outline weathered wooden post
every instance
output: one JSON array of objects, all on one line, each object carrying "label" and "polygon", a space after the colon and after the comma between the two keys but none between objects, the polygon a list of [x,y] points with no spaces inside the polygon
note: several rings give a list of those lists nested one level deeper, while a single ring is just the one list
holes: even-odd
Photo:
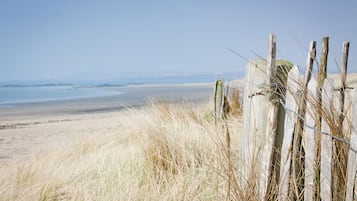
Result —
[{"label": "weathered wooden post", "polygon": [[214,113],[215,123],[217,123],[217,121],[222,119],[223,118],[223,114],[224,96],[224,81],[222,80],[218,80],[215,82],[214,99]]},{"label": "weathered wooden post", "polygon": [[277,132],[278,118],[279,102],[279,98],[277,94],[278,84],[276,81],[276,68],[275,64],[276,52],[276,40],[275,35],[271,34],[269,40],[269,53],[267,61],[267,81],[268,87],[269,103],[268,122],[266,130],[266,141],[264,147],[262,164],[262,175],[260,179],[260,188],[261,198],[264,198],[264,201],[268,199],[267,195],[269,190],[273,172],[272,173],[273,167],[273,157],[275,145],[275,141]]},{"label": "weathered wooden post", "polygon": [[[323,84],[327,76],[327,63],[329,48],[329,38],[330,37],[326,36],[322,38],[322,47],[319,66],[318,70],[317,85],[317,92],[318,94],[317,101],[318,99],[316,112],[318,116],[316,123],[316,126],[317,130],[321,130],[321,125],[322,109],[321,104],[322,106],[322,101],[321,97]],[[315,163],[319,164],[321,156],[320,153],[320,147],[321,137],[320,135],[316,135],[315,148],[316,148],[315,153]],[[321,198],[320,197],[320,185],[315,185],[317,199]],[[315,179],[317,184],[321,183],[320,182],[319,177],[316,177]],[[317,170],[316,168],[316,172],[319,176],[320,170],[320,167],[318,166]]]},{"label": "weathered wooden post", "polygon": [[322,100],[323,112],[324,114],[322,118],[321,129],[322,134],[321,137],[321,161],[320,184],[320,188],[321,192],[320,196],[322,201],[332,201],[332,191],[333,191],[332,187],[333,183],[332,176],[332,160],[333,156],[332,151],[332,138],[327,134],[331,134],[330,124],[336,123],[327,118],[334,116],[332,112],[334,105],[333,103],[334,99],[334,86],[332,80],[325,79],[323,87],[322,96]]},{"label": "weathered wooden post", "polygon": [[269,52],[267,60],[267,83],[269,99],[269,104],[268,121],[266,133],[266,142],[264,147],[263,158],[263,176],[261,179],[261,184],[260,188],[263,196],[266,194],[269,183],[271,178],[272,168],[272,158],[274,149],[277,126],[279,103],[277,99],[277,94],[275,94],[278,87],[276,81],[276,68],[275,64],[276,54],[276,40],[275,35],[271,34],[269,40]]},{"label": "weathered wooden post", "polygon": [[[302,156],[303,152],[301,144],[302,144],[302,140],[304,120],[300,118],[298,118],[295,124],[294,130],[294,134],[292,146],[292,180],[292,184],[290,190],[290,194],[289,196],[291,200],[296,200],[301,193],[304,187],[303,182],[304,177],[303,176],[304,173],[303,168],[303,161]],[[299,117],[304,117],[306,112],[306,105],[307,87],[311,78],[313,65],[314,60],[316,56],[316,41],[310,42],[310,46],[307,59],[307,65],[305,71],[304,79],[301,88],[300,92],[300,96],[297,100],[298,108],[298,113]]]},{"label": "weathered wooden post", "polygon": [[260,173],[261,169],[259,168],[260,164],[259,156],[261,153],[262,146],[264,142],[267,124],[268,104],[268,97],[262,95],[264,89],[267,85],[267,72],[266,70],[267,64],[266,60],[259,59],[248,62],[246,69],[246,84],[243,99],[243,131],[241,143],[241,159],[242,163],[241,167],[242,183],[243,188],[247,188],[254,186],[257,178]]},{"label": "weathered wooden post", "polygon": [[300,85],[299,70],[297,66],[294,66],[289,73],[288,76],[287,82],[286,101],[285,105],[290,111],[286,113],[284,127],[284,137],[281,150],[280,178],[279,185],[279,189],[278,200],[284,201],[288,199],[288,192],[290,177],[290,173],[291,155],[290,151],[293,137],[294,129],[294,124],[296,121],[297,117],[295,113],[297,113],[297,109],[296,97],[295,97],[298,92]]},{"label": "weathered wooden post", "polygon": [[310,80],[308,87],[308,91],[306,103],[305,125],[304,126],[304,138],[305,156],[305,170],[304,174],[305,178],[304,185],[305,183],[304,198],[305,201],[312,201],[316,199],[314,199],[315,193],[315,185],[318,185],[314,182],[315,178],[315,172],[317,165],[315,162],[315,130],[307,127],[307,125],[312,126],[316,125],[316,117],[315,100],[317,96],[317,92],[316,90],[317,84],[314,78]]},{"label": "weathered wooden post", "polygon": [[353,150],[350,150],[348,155],[347,172],[347,178],[346,197],[346,201],[353,201],[354,199],[354,192],[356,175],[357,167],[357,152],[356,154],[357,148],[357,89],[355,89],[353,94],[352,97],[352,116],[351,114],[352,130],[350,140],[350,148]]},{"label": "weathered wooden post", "polygon": [[[333,186],[334,192],[334,200],[345,200],[346,181],[347,161],[347,155],[348,151],[345,145],[341,142],[335,141],[334,146],[333,172],[334,188]],[[345,112],[345,97],[346,85],[347,67],[349,46],[349,42],[343,42],[343,49],[341,71],[341,85],[339,90],[337,94],[338,100],[336,103],[338,106],[336,109],[336,123],[338,127],[339,132],[335,132],[337,136],[344,139],[349,138],[345,134],[348,129],[344,129],[343,124],[344,126]]]},{"label": "weathered wooden post", "polygon": [[318,74],[319,74],[318,79],[318,87],[320,87],[320,94],[324,81],[327,76],[327,62],[329,50],[329,37],[326,36],[322,38],[322,49],[320,59],[320,64]]},{"label": "weathered wooden post", "polygon": [[340,117],[340,124],[340,128],[342,128],[344,118],[343,113],[344,115],[344,110],[345,94],[346,86],[347,68],[348,59],[349,47],[350,43],[348,42],[344,42],[343,45],[343,54],[342,58],[341,75],[341,86],[339,99],[339,103],[340,109],[339,107]]},{"label": "weathered wooden post", "polygon": [[[269,52],[268,61],[260,59],[249,62],[246,69],[246,83],[243,101],[243,128],[241,154],[242,165],[240,174],[243,180],[241,185],[248,190],[252,189],[259,195],[260,199],[270,199],[267,195],[270,195],[271,185],[275,186],[279,176],[279,167],[280,158],[277,154],[280,150],[282,142],[284,127],[283,123],[278,124],[279,118],[284,119],[285,112],[280,106],[280,99],[284,99],[287,76],[293,66],[290,62],[282,60],[275,61],[276,47],[275,36],[270,34]],[[273,106],[270,115],[269,120],[272,124],[268,123],[269,106]]]}]

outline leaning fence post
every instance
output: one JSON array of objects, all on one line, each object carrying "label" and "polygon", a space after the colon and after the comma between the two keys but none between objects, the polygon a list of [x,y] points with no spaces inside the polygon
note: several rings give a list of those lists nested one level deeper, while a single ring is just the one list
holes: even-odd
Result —
[{"label": "leaning fence post", "polygon": [[287,112],[285,117],[284,132],[284,136],[281,151],[280,179],[279,184],[279,189],[278,200],[285,201],[283,200],[288,200],[288,192],[290,177],[290,173],[291,155],[290,151],[293,137],[294,129],[294,124],[297,118],[296,114],[297,112],[297,105],[295,97],[299,89],[299,85],[300,81],[299,76],[299,70],[297,66],[294,66],[291,70],[288,75],[287,83],[286,100],[286,110],[292,110]]},{"label": "leaning fence post", "polygon": [[322,96],[323,116],[321,126],[321,161],[320,184],[320,189],[321,191],[320,196],[322,201],[328,201],[332,200],[332,184],[333,186],[332,177],[332,143],[331,132],[329,124],[334,124],[328,117],[333,116],[332,111],[334,106],[333,101],[333,96],[334,92],[333,85],[333,81],[331,80],[325,79],[323,87]]},{"label": "leaning fence post", "polygon": [[354,200],[354,192],[356,175],[357,167],[357,152],[356,154],[357,148],[357,89],[355,89],[352,98],[352,116],[351,114],[352,125],[350,141],[350,150],[348,155],[347,172],[347,178],[346,197],[346,201],[350,201]]},{"label": "leaning fence post", "polygon": [[[301,147],[303,131],[304,120],[300,118],[295,122],[294,133],[294,137],[292,147],[292,186],[290,189],[290,194],[289,196],[291,200],[297,200],[303,190],[303,171],[302,167],[303,167],[302,151]],[[307,60],[307,65],[305,69],[305,73],[303,82],[301,87],[300,96],[297,100],[298,100],[298,113],[299,117],[304,117],[306,110],[306,101],[307,87],[311,78],[312,74],[313,63],[315,59],[316,55],[316,42],[311,40]]]}]

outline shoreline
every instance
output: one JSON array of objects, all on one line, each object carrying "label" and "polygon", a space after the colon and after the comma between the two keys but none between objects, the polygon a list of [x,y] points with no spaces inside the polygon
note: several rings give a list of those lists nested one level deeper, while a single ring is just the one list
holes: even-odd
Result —
[{"label": "shoreline", "polygon": [[105,96],[71,99],[57,100],[34,102],[11,104],[2,105],[0,108],[0,122],[5,117],[23,115],[32,115],[60,114],[85,113],[115,110],[119,110],[126,107],[145,105],[148,100],[155,99],[171,102],[169,101],[183,100],[195,102],[209,98],[213,93],[213,83],[203,83],[195,84],[156,85],[133,85],[122,87],[108,87],[102,89],[113,91],[120,94]]},{"label": "shoreline", "polygon": [[162,101],[170,103],[181,102],[186,102],[196,104],[207,102],[213,94],[213,84],[207,83],[208,84],[163,85],[135,86],[119,87],[111,88],[111,90],[119,90],[124,93],[120,95],[90,98],[33,103],[19,104],[13,107],[0,108],[0,165],[13,161],[22,160],[36,156],[36,153],[58,148],[63,149],[76,142],[81,138],[99,134],[104,135],[114,132],[119,132],[123,127],[118,120],[126,115],[127,109],[139,110],[150,104],[150,101]]}]

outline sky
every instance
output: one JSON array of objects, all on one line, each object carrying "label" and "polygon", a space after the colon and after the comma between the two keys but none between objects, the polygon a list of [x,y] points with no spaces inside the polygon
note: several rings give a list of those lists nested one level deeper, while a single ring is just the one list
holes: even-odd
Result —
[{"label": "sky", "polygon": [[[176,73],[181,74],[207,72],[211,73],[234,72],[244,73],[247,61],[258,57],[267,57],[269,33],[275,33],[277,40],[277,59],[287,59],[304,70],[309,42],[313,40],[317,41],[317,54],[319,58],[322,36],[330,36],[330,48],[328,68],[332,72],[337,72],[342,59],[342,43],[350,40],[349,72],[357,72],[357,22],[356,1],[352,0],[338,1],[334,0],[294,1],[281,0],[263,1],[223,0],[217,1],[207,0],[203,1],[199,0],[132,1],[88,0],[0,0],[0,81],[80,78],[85,76],[89,79],[104,78],[125,73],[144,74]],[[229,48],[239,53],[242,57],[232,53]]]}]

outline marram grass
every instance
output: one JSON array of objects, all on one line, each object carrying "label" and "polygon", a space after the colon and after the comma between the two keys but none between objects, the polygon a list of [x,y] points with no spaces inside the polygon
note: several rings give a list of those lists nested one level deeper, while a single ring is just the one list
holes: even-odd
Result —
[{"label": "marram grass", "polygon": [[[140,109],[132,109],[117,115],[123,115],[124,118],[120,118],[121,127],[113,133],[107,134],[99,133],[93,136],[81,139],[74,145],[68,148],[47,153],[40,153],[28,160],[19,162],[10,162],[0,167],[0,200],[39,200],[43,201],[66,200],[225,200],[229,192],[231,199],[240,200],[244,198],[239,193],[236,174],[233,172],[238,168],[233,165],[238,159],[238,143],[241,121],[241,116],[230,116],[227,120],[226,126],[230,132],[231,144],[230,157],[227,157],[226,144],[226,131],[223,124],[214,125],[212,113],[207,107],[185,104],[176,104],[156,103]],[[228,164],[228,159],[234,163]],[[228,190],[228,183],[232,189]],[[227,182],[227,178],[233,181]]]}]

